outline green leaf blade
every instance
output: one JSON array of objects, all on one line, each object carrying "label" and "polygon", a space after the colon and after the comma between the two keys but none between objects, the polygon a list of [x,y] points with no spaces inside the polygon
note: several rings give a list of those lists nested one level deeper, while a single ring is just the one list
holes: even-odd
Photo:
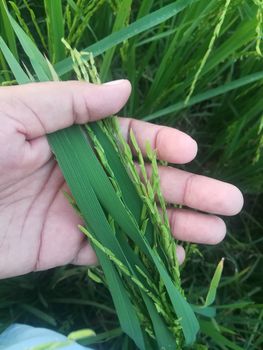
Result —
[{"label": "green leaf blade", "polygon": [[[101,54],[115,46],[163,22],[176,15],[185,8],[190,5],[194,2],[200,0],[179,0],[156,11],[139,19],[135,22],[117,32],[111,34],[107,37],[92,45],[83,50],[87,52],[92,52],[95,57]],[[71,59],[68,58],[60,62],[56,65],[56,70],[60,77],[67,73],[71,70]]]}]

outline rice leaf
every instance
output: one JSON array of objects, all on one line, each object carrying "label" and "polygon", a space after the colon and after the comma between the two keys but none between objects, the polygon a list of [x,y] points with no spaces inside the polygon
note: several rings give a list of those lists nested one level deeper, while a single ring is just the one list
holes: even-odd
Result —
[{"label": "rice leaf", "polygon": [[198,80],[207,61],[209,56],[213,50],[214,44],[219,35],[222,26],[229,7],[230,3],[231,0],[226,0],[223,10],[219,17],[219,20],[215,28],[211,39],[209,43],[208,48],[195,75],[192,83],[190,87],[190,90],[186,98],[185,103],[186,104],[187,104],[193,93]]},{"label": "rice leaf", "polygon": [[[79,126],[75,126],[48,136],[54,152],[57,156],[57,160],[74,197],[78,199],[78,204],[84,218],[89,218],[88,224],[92,232],[104,232],[100,238],[103,245],[109,247],[117,255],[114,251],[118,252],[118,257],[125,265],[125,258],[120,259],[121,255],[115,245],[113,245],[111,239],[112,233],[105,234],[106,221],[100,230],[101,222],[102,212],[98,211],[96,204],[96,196],[90,194],[92,188],[93,188],[101,204],[111,215],[140,248],[146,254],[152,258],[165,284],[172,303],[183,329],[187,344],[193,343],[198,329],[198,324],[195,316],[191,308],[171,281],[169,276],[164,268],[141,235],[139,230],[132,218],[128,213],[115,192],[110,182],[90,147],[86,147],[86,143]],[[91,185],[89,189],[87,188],[88,178]],[[60,141],[56,143],[55,138],[60,139]],[[92,214],[93,216],[92,220],[89,219]],[[89,201],[92,204],[88,205]]]},{"label": "rice leaf", "polygon": [[57,324],[56,320],[51,316],[35,307],[31,305],[25,304],[21,304],[20,307],[27,312],[35,316],[41,320],[43,320],[48,323],[48,324],[52,326],[56,326]]},{"label": "rice leaf", "polygon": [[23,84],[31,82],[31,81],[20,65],[11,51],[6,44],[2,37],[0,35],[0,48],[8,64],[14,75],[16,80],[19,84]]},{"label": "rice leaf", "polygon": [[220,281],[223,269],[224,261],[224,259],[222,259],[219,263],[216,269],[213,277],[211,281],[209,289],[205,302],[204,307],[210,306],[214,301],[216,296],[217,289]]},{"label": "rice leaf", "polygon": [[[86,173],[86,177],[88,177],[94,191],[103,208],[108,212],[124,231],[148,257],[152,259],[156,266],[163,280],[180,323],[182,327],[187,344],[191,344],[195,339],[198,328],[198,323],[192,310],[175,286],[171,281],[170,277],[163,266],[156,257],[154,253],[145,239],[141,234],[137,223],[124,205],[120,199],[101,165],[96,158],[92,149],[88,146],[85,153],[85,160],[81,155],[84,153],[79,152],[79,158],[83,158],[81,162],[87,161],[87,165],[90,165]],[[66,160],[66,156],[68,156],[74,151],[67,150],[64,156],[65,158],[61,165],[59,159],[58,160],[64,174],[63,164]],[[71,175],[74,179],[75,183],[69,183],[71,190],[72,190],[71,186],[78,187],[77,182],[82,180],[76,177]],[[71,157],[70,165],[74,168],[79,170],[80,163],[74,163]],[[80,135],[74,140],[71,134],[70,138],[71,142],[76,146],[80,139]],[[63,142],[63,147],[67,147],[65,139]],[[61,151],[55,150],[55,152],[61,156]],[[111,257],[110,253],[106,253],[115,262],[115,258]],[[72,191],[74,198],[79,198],[74,193],[74,191]],[[71,170],[68,165],[68,169],[69,173]],[[100,243],[99,247],[103,250]],[[82,206],[80,206],[81,212],[82,210]],[[54,146],[54,139],[52,143]],[[98,246],[98,242],[95,244]],[[73,128],[71,127],[68,131]],[[64,131],[58,133],[60,134]],[[94,232],[94,227],[92,231]]]},{"label": "rice leaf", "polygon": [[103,269],[104,270],[109,289],[111,293],[121,326],[124,332],[128,334],[135,342],[138,347],[143,350],[146,349],[144,341],[144,337],[142,331],[138,317],[132,304],[128,296],[122,281],[119,276],[114,266],[98,248],[94,247],[98,258]]},{"label": "rice leaf", "polygon": [[[145,244],[146,247],[154,262],[158,269],[161,276],[164,281],[168,293],[174,306],[174,310],[180,320],[179,321],[181,324],[186,338],[186,342],[192,343],[195,338],[198,327],[198,323],[196,319],[192,310],[176,288],[172,283],[169,283],[170,277],[165,270],[165,269],[159,262],[157,258],[155,258],[155,254],[147,244]],[[116,215],[120,215],[121,209],[116,206],[117,199],[114,200],[115,205],[114,209],[116,210]],[[112,208],[111,212],[109,206],[107,209],[119,224],[122,226],[121,222],[117,220],[119,218],[114,216],[113,210]],[[109,192],[109,187],[107,186],[105,180],[105,188],[103,185],[104,191],[106,188]],[[101,195],[101,200],[105,199],[106,193],[103,195]],[[100,179],[104,178],[102,172],[100,175]],[[114,194],[113,192],[109,198],[113,198]],[[174,299],[179,301],[178,303],[174,302],[173,303]],[[136,240],[137,245],[139,240]],[[184,307],[180,308],[181,304]],[[127,225],[126,227],[126,233],[127,231]],[[158,261],[158,264],[155,262]],[[95,182],[94,185],[95,188]]]},{"label": "rice leaf", "polygon": [[[180,0],[165,6],[160,9],[153,12],[139,19],[128,26],[129,27],[124,28],[117,32],[113,33],[94,44],[83,50],[87,52],[92,52],[94,57],[99,55],[124,41],[129,39],[143,32],[152,28],[174,16],[186,8],[186,7],[199,0]],[[55,66],[57,72],[60,77],[72,70],[72,61],[69,57],[60,62]]]},{"label": "rice leaf", "polygon": [[15,2],[11,1],[9,2],[14,12],[16,19],[18,22],[20,26],[25,32],[32,41],[34,41],[31,31],[28,26],[26,22],[21,13],[20,7],[15,3]]},{"label": "rice leaf", "polygon": [[[141,294],[148,310],[153,326],[155,332],[155,336],[160,348],[167,349],[176,349],[176,340],[169,331],[164,323],[163,319],[159,316],[155,307],[149,297],[144,293]],[[115,306],[118,311],[118,315],[119,315],[120,307],[122,306],[116,306],[116,303]],[[124,322],[125,323],[125,327],[123,329],[127,328],[127,315],[126,318]],[[106,278],[109,283],[109,275],[107,272],[106,277]],[[127,297],[124,292],[124,294],[122,297],[128,298]],[[115,291],[116,289],[116,282],[114,282],[115,284]],[[118,275],[114,276],[119,279]],[[127,329],[125,332],[128,334],[132,334],[131,333],[127,333]],[[117,301],[120,302],[121,299]],[[120,286],[118,289],[120,290]],[[115,300],[114,295],[113,298]],[[113,265],[112,268],[114,269]],[[121,282],[121,280],[118,281]],[[131,338],[134,339],[134,337]]]},{"label": "rice leaf", "polygon": [[87,151],[90,147],[80,126],[75,125],[71,127],[48,135],[48,139],[55,155],[58,163],[71,190],[73,197],[77,199],[78,206],[88,226],[93,234],[96,233],[95,237],[99,237],[103,245],[110,249],[117,258],[125,265],[127,262],[124,254],[107,220],[87,175],[93,165],[86,156]]},{"label": "rice leaf", "polygon": [[4,35],[4,38],[10,50],[13,54],[16,59],[18,59],[19,56],[18,55],[17,48],[14,31],[11,25],[9,18],[6,16],[5,15],[5,10],[7,6],[6,4],[6,0],[2,0],[1,2],[0,0],[0,27],[2,27],[1,31],[1,35],[5,34]]},{"label": "rice leaf", "polygon": [[220,333],[218,331],[210,321],[200,320],[201,331],[208,336],[212,338],[215,343],[216,343],[221,347],[226,347],[230,349],[236,350],[240,350],[244,349],[242,348],[231,341],[224,336]]},{"label": "rice leaf", "polygon": [[[74,197],[78,199],[78,205],[84,217],[88,219],[87,225],[90,227],[92,232],[96,232],[95,237],[98,236],[103,245],[111,249],[118,258],[123,264],[127,263],[126,259],[114,235],[109,226],[104,213],[100,207],[97,199],[87,178],[87,174],[92,166],[85,156],[86,151],[89,147],[86,142],[84,135],[79,126],[75,126],[70,128],[63,130],[58,133],[50,134],[48,137],[63,173]],[[99,259],[105,273],[106,280],[113,295],[113,300],[122,326],[125,332],[136,340],[140,334],[137,324],[132,317],[135,313],[125,309],[130,307],[131,303],[127,301],[127,297],[124,292],[122,286],[118,286],[120,280],[109,260],[104,257],[104,253],[94,246]],[[143,350],[145,348],[141,345],[142,340],[137,340]],[[81,160],[79,155],[84,155]],[[127,314],[131,317],[127,319]],[[135,332],[133,329],[135,326]]]},{"label": "rice leaf", "polygon": [[[50,299],[51,304],[52,303],[59,304],[72,304],[84,306],[92,306],[102,310],[108,313],[115,315],[116,313],[116,311],[108,306],[91,300],[89,300],[78,298],[62,298],[58,297],[60,298],[56,298]],[[88,272],[89,273],[90,269]]]},{"label": "rice leaf", "polygon": [[46,20],[48,32],[48,41],[49,51],[51,59],[50,59],[53,64],[65,58],[65,47],[61,40],[65,36],[64,31],[64,21],[62,7],[62,0],[44,0],[46,15]]},{"label": "rice leaf", "polygon": [[6,7],[6,13],[15,32],[25,52],[29,58],[32,65],[40,81],[47,81],[51,80],[50,72],[47,63],[45,59],[36,46],[24,31],[17,23],[10,14]]},{"label": "rice leaf", "polygon": [[[131,250],[124,252],[115,234],[105,216],[104,210],[108,211],[115,221],[156,266],[164,283],[176,314],[179,319],[187,344],[191,344],[195,339],[198,328],[197,320],[191,308],[172,281],[167,271],[140,231],[138,224],[126,206],[121,200],[94,153],[83,131],[82,127],[75,125],[71,127],[49,135],[48,138],[61,169],[82,214],[87,226],[94,238],[94,248],[98,254],[100,260],[105,259],[106,263],[101,262],[108,283],[116,287],[117,270],[111,270],[112,262],[104,256],[104,252],[114,261],[121,271],[127,273],[140,288],[143,298],[145,298],[145,288],[141,282],[145,277],[145,271],[141,274],[134,269],[136,261],[134,254]],[[144,349],[142,332],[137,331],[141,324],[132,316],[128,325],[126,325],[128,296],[120,285],[118,289],[123,291],[123,295],[112,288],[111,292],[117,294],[113,298],[122,324],[126,332]],[[15,29],[22,45],[27,54],[31,54],[31,62],[40,81],[43,79],[43,71],[49,68],[49,65],[38,50],[22,30]],[[33,62],[32,57],[40,59],[41,71]],[[152,322],[156,325],[156,317],[151,313]],[[119,300],[125,299],[125,303],[118,304]],[[158,339],[158,343],[163,344],[164,339]],[[17,22],[13,21],[14,29]],[[111,276],[114,272],[113,283]],[[146,281],[150,280],[146,274]],[[96,242],[101,242],[98,247]],[[159,331],[157,338],[161,336]],[[151,304],[150,308],[155,307]]]},{"label": "rice leaf", "polygon": [[152,304],[147,296],[144,296],[144,301],[151,317],[151,319],[156,338],[159,348],[160,349],[172,350],[177,348],[177,345],[176,340],[172,335],[170,331],[168,330],[166,325],[165,325],[163,320],[156,310],[156,309]]},{"label": "rice leaf", "polygon": [[151,121],[163,116],[171,114],[182,110],[196,104],[210,99],[221,95],[226,93],[256,82],[263,79],[263,71],[259,71],[248,75],[225,84],[213,89],[209,89],[208,91],[196,95],[191,98],[186,106],[184,100],[160,110],[149,115],[144,117],[143,120],[147,121]]},{"label": "rice leaf", "polygon": [[195,313],[209,318],[214,318],[216,315],[216,308],[214,307],[206,307],[194,305],[191,305],[191,306]]},{"label": "rice leaf", "polygon": [[193,311],[191,307],[183,297],[172,282],[170,277],[164,267],[158,256],[154,253],[151,252],[152,257],[165,285],[171,301],[174,307],[174,310],[177,316],[182,327],[182,330],[184,334],[185,340],[187,345],[193,344],[196,339],[197,333],[199,330],[199,324]]},{"label": "rice leaf", "polygon": [[98,140],[104,149],[105,155],[114,173],[116,179],[122,192],[123,198],[125,202],[134,216],[137,222],[139,222],[142,208],[142,204],[133,184],[123,164],[120,159],[119,155],[115,150],[113,145],[103,132],[99,123],[90,123],[89,125],[91,129],[92,129]]},{"label": "rice leaf", "polygon": [[29,5],[28,0],[23,0],[23,2],[27,9],[30,15],[32,22],[40,40],[41,44],[42,44],[45,51],[48,51],[47,44],[46,46],[45,38],[41,31],[38,21],[38,18],[37,18],[35,13],[31,6]]},{"label": "rice leaf", "polygon": [[[129,18],[131,9],[132,1],[133,0],[125,0],[121,2],[120,1],[117,11],[115,22],[113,26],[112,32],[116,32],[121,30],[126,24],[126,23]],[[104,55],[103,61],[100,72],[100,76],[102,81],[106,80],[107,76],[111,63],[116,47],[116,46],[106,52],[105,57]]]}]

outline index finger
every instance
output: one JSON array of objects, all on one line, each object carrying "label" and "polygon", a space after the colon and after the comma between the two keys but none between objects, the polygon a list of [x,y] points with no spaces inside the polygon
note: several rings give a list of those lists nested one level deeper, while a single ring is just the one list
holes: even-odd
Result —
[{"label": "index finger", "polygon": [[108,83],[99,85],[77,81],[55,82],[31,83],[22,86],[0,87],[0,113],[7,116],[15,125],[17,131],[25,136],[26,140],[32,140],[45,135],[70,126],[74,124],[83,124],[101,119],[116,113],[124,106],[129,96],[131,89],[130,83],[126,80],[119,80]]}]

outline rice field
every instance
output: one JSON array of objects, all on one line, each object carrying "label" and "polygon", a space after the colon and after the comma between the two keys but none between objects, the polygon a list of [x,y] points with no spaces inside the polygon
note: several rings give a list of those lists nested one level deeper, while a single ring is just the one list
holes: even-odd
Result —
[{"label": "rice field", "polygon": [[[159,0],[155,1],[115,0],[46,0],[41,2],[32,0],[19,0],[8,3],[0,0],[0,82],[2,86],[45,80],[89,80],[97,83],[124,78],[129,79],[133,87],[131,96],[121,115],[179,128],[197,140],[199,147],[198,155],[194,161],[179,168],[233,183],[241,189],[245,198],[245,206],[238,216],[226,219],[228,231],[224,242],[216,246],[202,246],[174,241],[167,235],[166,206],[160,192],[157,172],[143,183],[137,175],[129,146],[120,136],[115,118],[85,127],[85,132],[92,145],[88,144],[81,130],[77,128],[49,135],[49,141],[73,195],[69,200],[85,218],[87,225],[80,229],[88,236],[99,258],[101,267],[91,268],[70,265],[0,281],[0,331],[15,321],[50,328],[67,335],[78,329],[92,329],[96,334],[83,337],[79,342],[95,349],[137,349],[182,348],[201,349],[261,349],[263,345],[262,270],[262,222],[263,162],[262,157],[263,135],[263,111],[261,98],[263,87],[263,50],[262,45],[263,3],[259,0]],[[97,219],[80,199],[85,190],[87,196],[94,192],[92,204],[97,206],[100,215]],[[177,243],[183,244],[186,252],[185,262],[179,267],[173,252]],[[131,135],[132,144],[143,174],[147,172],[135,137]],[[75,164],[73,154],[77,151],[80,156],[86,150],[95,171],[92,175],[83,157]],[[154,150],[148,149],[148,160],[156,170],[158,163]],[[114,241],[107,240],[100,233],[108,229],[114,230]],[[152,248],[152,242],[161,231],[164,238],[158,241],[157,254]],[[72,139],[67,152],[63,153],[67,138]],[[163,211],[155,210],[156,196]],[[81,163],[79,174],[72,172]],[[122,164],[128,164],[129,177]],[[204,305],[201,311],[192,305]],[[163,260],[161,265],[155,254]],[[123,204],[136,203],[134,207]],[[73,167],[67,167],[68,159]]]}]

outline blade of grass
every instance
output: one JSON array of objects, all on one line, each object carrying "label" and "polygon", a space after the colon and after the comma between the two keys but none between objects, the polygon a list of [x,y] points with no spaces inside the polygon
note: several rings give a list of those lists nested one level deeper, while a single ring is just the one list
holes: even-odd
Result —
[{"label": "blade of grass", "polygon": [[108,161],[113,171],[123,195],[124,200],[133,214],[137,222],[139,222],[141,214],[142,205],[139,197],[131,180],[127,174],[127,172],[118,155],[114,150],[114,148],[112,144],[102,131],[100,126],[96,123],[92,123],[88,125],[92,129],[103,148]]},{"label": "blade of grass", "polygon": [[204,308],[203,306],[191,305],[191,306],[195,313],[196,313],[203,316],[210,318],[214,318],[216,315],[216,308],[214,307],[206,307]]},{"label": "blade of grass", "polygon": [[200,320],[200,324],[202,332],[213,339],[215,343],[216,343],[222,348],[227,347],[234,350],[241,350],[244,348],[239,347],[239,346],[232,342],[228,339],[218,332],[212,323],[208,321]]},{"label": "blade of grass", "polygon": [[40,81],[47,81],[51,79],[50,71],[47,62],[30,38],[27,35],[24,31],[17,23],[10,14],[7,9],[6,7],[5,9],[6,13],[15,32],[25,52],[29,58],[32,65]]},{"label": "blade of grass", "polygon": [[19,56],[18,55],[17,48],[14,31],[11,25],[9,18],[6,16],[5,15],[5,9],[7,5],[6,2],[6,0],[2,0],[0,3],[0,19],[1,33],[2,37],[4,33],[4,39],[6,42],[10,50],[13,54],[16,59],[18,59]]},{"label": "blade of grass", "polygon": [[157,340],[158,345],[160,350],[161,349],[173,350],[177,349],[177,345],[176,341],[167,328],[164,323],[162,318],[161,318],[153,304],[152,304],[147,296],[145,296],[144,299],[146,306],[151,317],[151,319]]},{"label": "blade of grass", "polygon": [[50,300],[49,301],[49,302],[57,304],[72,304],[84,306],[92,306],[102,310],[108,313],[116,315],[116,311],[112,308],[106,305],[96,302],[90,300],[73,298],[54,298]]},{"label": "blade of grass", "polygon": [[[48,135],[48,139],[51,145],[53,151],[56,156],[58,163],[71,190],[73,197],[77,199],[78,206],[86,222],[92,233],[97,232],[102,243],[105,246],[112,251],[117,258],[125,265],[126,263],[126,259],[124,254],[111,228],[99,203],[89,178],[88,174],[93,166],[86,154],[90,147],[87,143],[85,136],[80,126],[76,125],[71,127]],[[85,156],[80,157],[81,153]]]},{"label": "blade of grass", "polygon": [[181,69],[177,66],[182,64],[181,62],[188,62],[187,52],[191,49],[191,45],[187,45],[189,38],[191,38],[197,30],[204,16],[210,8],[217,1],[211,0],[200,10],[197,13],[196,8],[200,2],[195,3],[191,7],[187,9],[186,15],[182,16],[180,20],[173,25],[173,28],[176,29],[175,34],[170,38],[172,39],[166,41],[164,52],[158,65],[155,73],[148,93],[144,101],[144,107],[147,111],[156,99],[157,95],[159,99],[160,92],[163,92],[171,80],[171,77],[176,76],[176,71]]},{"label": "blade of grass", "polygon": [[225,4],[223,8],[222,12],[219,17],[219,20],[215,28],[211,39],[208,46],[207,50],[195,75],[192,83],[190,87],[190,90],[186,98],[185,103],[187,104],[193,93],[195,89],[195,87],[204,67],[205,67],[207,61],[213,49],[216,40],[219,36],[221,29],[222,26],[228,10],[230,3],[231,0],[226,0]]},{"label": "blade of grass", "polygon": [[57,324],[56,320],[52,317],[46,313],[31,305],[25,304],[21,304],[20,307],[27,312],[30,313],[40,319],[45,321],[46,322],[50,325],[52,326],[56,326]]},{"label": "blade of grass", "polygon": [[[87,151],[91,151],[90,147],[87,148],[87,142],[79,126],[74,126],[48,136],[54,152],[57,156],[57,160],[68,183],[74,197],[78,199],[78,204],[83,215],[88,220],[87,224],[93,233],[96,232],[104,246],[109,247],[112,251],[123,264],[127,263],[130,269],[130,265],[126,260],[121,248],[116,240],[112,240],[114,236],[108,224],[104,219],[104,214],[97,200],[96,195],[104,207],[112,214],[114,218],[125,230],[147,255],[151,256],[157,267],[163,279],[175,310],[180,320],[186,340],[188,344],[194,341],[198,327],[196,319],[192,310],[171,281],[167,272],[141,235],[138,228],[118,198],[109,180],[103,171],[93,153]],[[44,65],[42,55],[28,38],[23,31],[16,31],[26,52],[30,49],[29,52],[37,57],[41,57],[40,63]],[[36,73],[41,80],[42,74],[37,66]],[[107,185],[102,188],[101,183]],[[96,190],[94,194],[92,187]],[[98,177],[101,181],[98,184]],[[44,70],[46,66],[40,68]]]},{"label": "blade of grass", "polygon": [[44,0],[46,15],[47,30],[48,32],[48,43],[51,63],[55,63],[65,58],[65,47],[61,40],[65,36],[64,31],[64,20],[62,8],[62,0]]},{"label": "blade of grass", "polygon": [[230,82],[213,89],[211,89],[206,92],[198,94],[192,97],[186,106],[184,101],[181,101],[175,104],[160,110],[144,117],[143,120],[148,121],[154,120],[165,115],[177,112],[196,104],[210,99],[245,86],[254,83],[263,79],[263,71],[258,72],[254,73],[241,78]]},{"label": "blade of grass", "polygon": [[211,281],[209,289],[205,302],[204,307],[206,307],[210,306],[214,302],[216,295],[217,290],[221,277],[223,269],[224,259],[222,259],[219,263],[217,267],[213,277]]},{"label": "blade of grass", "polygon": [[128,296],[122,281],[119,276],[114,266],[98,248],[94,247],[95,251],[105,273],[105,276],[112,296],[113,300],[120,322],[122,328],[135,342],[138,347],[143,350],[146,349],[144,343],[144,339],[140,324],[134,308]]},{"label": "blade of grass", "polygon": [[171,301],[174,307],[174,310],[177,315],[183,331],[185,339],[187,345],[193,344],[196,339],[197,333],[199,330],[199,324],[193,311],[191,307],[182,296],[172,282],[169,276],[162,263],[154,252],[151,252],[152,257],[165,285]]},{"label": "blade of grass", "polygon": [[38,20],[35,13],[31,7],[30,6],[28,2],[28,0],[23,0],[23,2],[27,9],[30,15],[31,19],[39,38],[44,49],[47,53],[48,50],[45,38],[41,31],[38,21]]},{"label": "blade of grass", "polygon": [[[79,126],[75,126],[48,136],[52,138],[51,143],[54,153],[58,155],[57,160],[74,197],[78,199],[78,204],[83,215],[88,218],[92,215],[98,218],[95,225],[89,219],[88,223],[93,232],[100,231],[102,213],[97,213],[95,206],[96,199],[87,194],[87,185],[88,177],[102,205],[145,253],[153,259],[166,286],[168,294],[169,294],[176,313],[182,326],[187,343],[191,344],[194,340],[198,329],[198,324],[194,314],[191,308],[172,283],[168,274],[139,232],[135,224],[121,203],[104,171],[95,160],[94,154],[89,147],[84,146],[85,141],[81,134]],[[105,233],[105,228],[102,229],[103,234],[100,238],[103,245],[109,247],[113,247],[112,242],[107,241],[107,236]],[[54,137],[60,138],[60,142],[54,142]],[[76,149],[78,144],[83,146],[79,146],[79,151]],[[91,198],[88,202],[86,198]],[[87,205],[89,201],[92,205]],[[91,212],[87,212],[90,208]],[[85,177],[87,179],[83,182]]]},{"label": "blade of grass", "polygon": [[[49,135],[49,139],[51,143],[53,151],[57,156],[57,160],[61,168],[74,197],[78,199],[78,205],[85,219],[93,216],[93,220],[88,219],[88,226],[94,231],[98,232],[101,241],[103,245],[109,248],[125,263],[125,259],[119,251],[117,242],[113,233],[109,232],[107,228],[108,223],[103,220],[104,214],[99,208],[95,194],[92,194],[92,187],[88,186],[89,182],[87,175],[90,169],[90,163],[85,156],[80,159],[79,155],[84,155],[87,148],[86,141],[84,141],[84,133],[79,132],[80,127],[77,126]],[[125,292],[121,281],[112,265],[112,262],[108,260],[100,250],[94,246],[98,257],[105,273],[105,276],[108,283],[121,324],[124,330],[128,334],[140,344],[140,348],[144,349],[142,342],[142,335],[138,328],[139,326],[135,312],[132,307]],[[80,153],[78,150],[78,146],[83,149]],[[68,144],[64,141],[68,139]],[[64,138],[65,132],[67,136]],[[130,317],[127,319],[127,314]]]},{"label": "blade of grass", "polygon": [[11,1],[9,2],[12,8],[15,15],[16,19],[21,27],[25,32],[31,39],[32,41],[34,40],[30,29],[29,28],[23,16],[22,16],[20,8],[15,2]]},{"label": "blade of grass", "polygon": [[4,41],[2,37],[0,37],[0,48],[9,66],[15,77],[15,78],[19,84],[29,83],[30,81],[30,79],[29,78],[20,65],[17,61],[15,57]]},{"label": "blade of grass", "polygon": [[[51,143],[55,154],[59,153],[61,158],[57,162],[61,160],[63,164],[62,170],[64,170],[64,175],[70,186],[70,187],[74,187],[74,181],[71,180],[77,177],[75,173],[70,175],[66,172],[70,169],[69,163],[62,161],[63,157],[63,151],[64,153],[64,159],[66,159],[65,150],[65,145],[68,144],[68,151],[72,145],[71,141],[73,140],[77,149],[79,147],[80,154],[84,152],[80,151],[81,150],[90,149],[86,147],[86,142],[81,128],[77,126],[72,127],[50,135],[48,137]],[[82,182],[79,177],[79,186],[76,186],[73,192],[74,197],[79,199],[78,203],[85,217],[89,217],[91,213],[85,204],[86,200],[84,199],[81,201],[80,193],[86,188],[86,192],[91,199],[90,201],[95,208],[97,200],[91,187],[87,184],[83,183],[83,180],[88,174],[96,186],[98,178],[95,173],[88,171],[94,167],[90,167],[91,162],[93,162],[96,169],[109,186],[109,188],[114,197],[116,195],[107,177],[102,169],[93,153],[93,152],[86,153],[86,157],[83,161],[84,165],[82,168]],[[88,221],[94,233],[101,223],[104,228],[99,229],[100,232],[108,232],[108,236],[104,236],[108,242],[102,239],[104,243],[116,256],[123,264],[126,260],[121,248],[115,239],[115,245],[111,243],[110,237],[112,236],[110,228],[106,219],[102,223],[100,219],[96,221],[95,216],[93,222]],[[26,52],[28,49],[37,57],[41,57],[43,64],[43,70],[39,70],[42,66],[37,67],[36,74],[41,81],[42,76],[42,72],[46,67],[47,64],[41,54],[31,41],[22,30],[17,31],[22,44]],[[72,148],[71,153],[71,162],[77,164],[72,168],[79,169],[80,165],[78,159],[74,158],[75,152]],[[96,209],[99,214],[96,218],[104,217],[103,211],[98,203]],[[120,209],[127,219],[129,219],[125,210],[124,207],[119,204]],[[131,227],[133,234],[138,232],[133,224]],[[100,192],[101,195],[107,197],[108,193],[107,192]],[[122,220],[123,227],[125,228],[125,220]],[[117,196],[117,203],[120,203]],[[113,205],[108,202],[110,207]],[[85,165],[87,170],[85,172]],[[88,154],[90,158],[87,157]]]},{"label": "blade of grass", "polygon": [[[120,1],[118,8],[116,18],[113,27],[112,31],[113,33],[121,30],[126,24],[129,19],[131,10],[132,0],[125,0],[121,2]],[[116,46],[106,52],[105,57],[104,55],[103,61],[100,72],[101,81],[103,82],[106,80],[108,73],[116,48]]]},{"label": "blade of grass", "polygon": [[[185,8],[190,5],[194,2],[200,0],[180,0],[172,4],[165,6],[158,10],[139,19],[131,24],[126,28],[120,30],[120,31],[113,33],[96,43],[83,50],[87,52],[92,52],[94,57],[99,55],[124,41],[129,39],[161,23],[174,16],[180,12]],[[55,66],[57,72],[60,77],[72,70],[72,61],[69,57],[60,62]]]}]

